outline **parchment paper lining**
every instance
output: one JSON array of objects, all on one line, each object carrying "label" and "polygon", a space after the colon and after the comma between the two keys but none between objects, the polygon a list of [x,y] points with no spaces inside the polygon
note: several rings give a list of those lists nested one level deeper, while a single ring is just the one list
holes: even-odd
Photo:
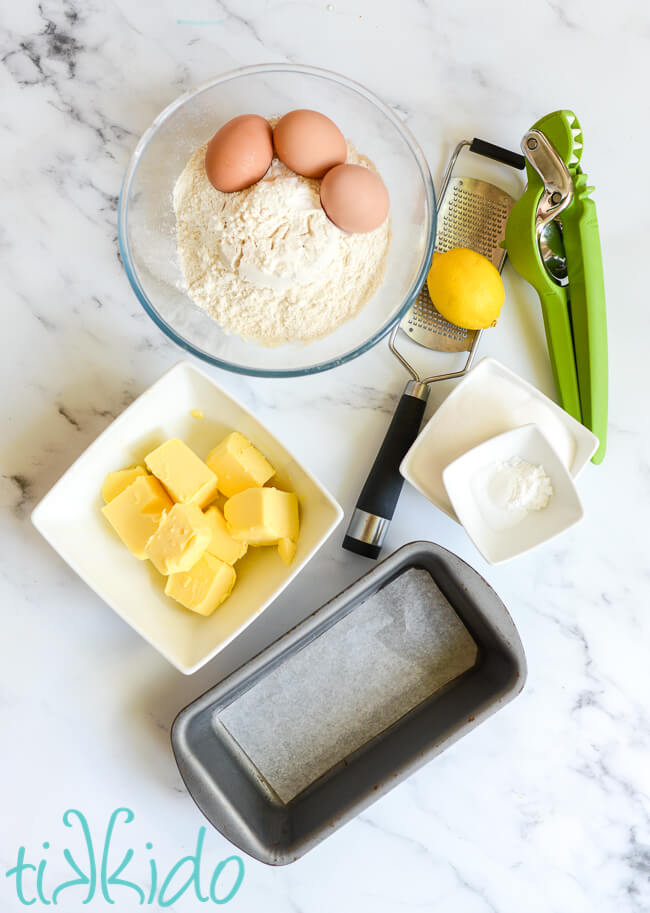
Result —
[{"label": "parchment paper lining", "polygon": [[440,688],[473,666],[477,657],[477,645],[427,570],[410,568],[373,595],[311,643],[289,657],[217,716],[283,802],[288,802],[321,775],[393,723]]}]

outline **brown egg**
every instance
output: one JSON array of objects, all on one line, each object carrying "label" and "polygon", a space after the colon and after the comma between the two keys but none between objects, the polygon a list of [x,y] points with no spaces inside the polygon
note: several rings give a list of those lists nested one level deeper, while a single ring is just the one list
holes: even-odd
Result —
[{"label": "brown egg", "polygon": [[273,139],[277,155],[286,166],[298,174],[311,178],[322,178],[327,171],[336,165],[345,162],[347,153],[345,138],[334,122],[324,115],[316,111],[305,109],[298,109],[288,113],[279,120],[273,132]]},{"label": "brown egg", "polygon": [[389,209],[389,196],[383,181],[377,173],[359,165],[351,164],[341,164],[329,170],[321,182],[320,197],[322,206],[330,220],[342,230],[352,233],[362,233],[371,231],[379,227],[387,217]]},{"label": "brown egg", "polygon": [[242,115],[234,118],[221,127],[208,143],[205,159],[205,168],[208,179],[216,189],[225,192],[234,192],[248,187],[262,178],[270,166],[273,156],[272,131],[268,122],[259,115]]}]

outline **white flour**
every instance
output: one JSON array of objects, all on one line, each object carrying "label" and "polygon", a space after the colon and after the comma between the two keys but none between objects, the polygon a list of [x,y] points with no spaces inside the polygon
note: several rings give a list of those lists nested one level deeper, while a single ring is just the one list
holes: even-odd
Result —
[{"label": "white flour", "polygon": [[[390,237],[389,220],[372,233],[346,234],[331,223],[322,209],[319,198],[320,181],[296,175],[275,158],[265,178],[243,191],[228,194],[216,190],[209,182],[204,170],[205,145],[193,154],[175,186],[173,200],[177,223],[177,250],[184,279],[191,299],[227,330],[270,347],[290,341],[307,341],[326,335],[360,310],[382,281]],[[349,145],[347,161],[374,168],[371,162]]]}]

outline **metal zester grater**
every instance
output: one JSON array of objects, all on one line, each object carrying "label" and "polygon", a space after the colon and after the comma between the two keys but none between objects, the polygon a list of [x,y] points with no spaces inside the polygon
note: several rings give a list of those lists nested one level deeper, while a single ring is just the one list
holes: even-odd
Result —
[{"label": "metal zester grater", "polygon": [[[399,324],[395,325],[389,338],[390,349],[411,375],[380,450],[359,498],[343,543],[344,548],[372,558],[377,558],[403,484],[399,469],[402,460],[418,433],[431,383],[463,376],[471,367],[483,332],[459,328],[443,318],[433,305],[425,282],[412,306]],[[481,140],[459,142],[446,169],[441,190],[435,250],[441,252],[460,247],[470,248],[484,255],[501,271],[507,254],[500,244],[504,239],[507,220],[515,200],[500,187],[474,178],[451,176],[460,152],[467,146],[471,151],[521,170],[526,166],[522,156]],[[449,353],[469,352],[462,370],[421,378],[395,345],[399,329],[424,348]]]},{"label": "metal zester grater", "polygon": [[[507,255],[500,246],[505,234],[505,225],[514,199],[496,186],[476,179],[450,176],[440,204],[435,251],[442,252],[461,247],[470,248],[486,256],[500,271]],[[425,283],[418,294],[414,304],[402,320],[400,326],[414,341],[427,348],[444,352],[470,351],[476,336],[483,332],[463,329],[450,323],[441,316],[434,306]]]}]

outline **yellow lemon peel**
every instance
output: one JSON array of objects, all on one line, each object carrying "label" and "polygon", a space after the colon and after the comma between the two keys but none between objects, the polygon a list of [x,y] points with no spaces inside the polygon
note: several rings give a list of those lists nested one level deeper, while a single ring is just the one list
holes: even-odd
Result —
[{"label": "yellow lemon peel", "polygon": [[500,274],[490,260],[475,251],[464,248],[456,248],[446,252],[435,253],[427,279],[427,283],[432,302],[443,317],[451,323],[462,328],[476,330],[495,326],[505,298],[505,292]]}]

